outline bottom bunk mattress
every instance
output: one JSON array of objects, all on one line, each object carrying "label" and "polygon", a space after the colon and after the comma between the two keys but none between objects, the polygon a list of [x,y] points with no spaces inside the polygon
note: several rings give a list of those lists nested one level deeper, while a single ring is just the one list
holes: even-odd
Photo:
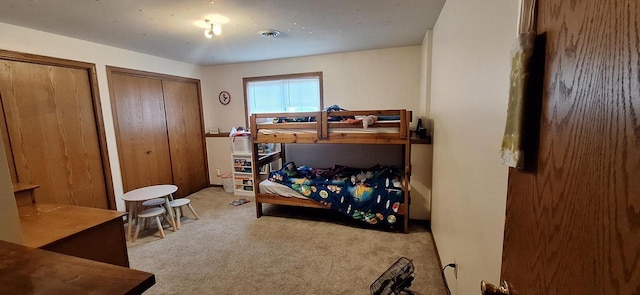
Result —
[{"label": "bottom bunk mattress", "polygon": [[[260,191],[289,197],[306,198],[314,200],[327,207],[340,212],[357,220],[361,220],[370,224],[395,224],[398,219],[398,211],[404,199],[404,193],[402,189],[402,170],[395,167],[377,165],[373,167],[364,169],[342,166],[336,166],[324,169],[316,169],[303,166],[298,167],[292,162],[284,164],[282,169],[270,172],[268,182],[260,182]],[[287,186],[284,190],[280,185]],[[268,184],[273,181],[276,185]]]},{"label": "bottom bunk mattress", "polygon": [[271,181],[267,179],[259,183],[260,193],[267,193],[277,195],[284,197],[292,197],[302,199],[309,199],[300,193],[288,186]]}]

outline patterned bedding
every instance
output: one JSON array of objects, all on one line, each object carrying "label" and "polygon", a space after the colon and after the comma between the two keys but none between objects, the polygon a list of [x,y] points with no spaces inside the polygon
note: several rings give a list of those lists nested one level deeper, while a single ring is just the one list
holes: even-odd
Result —
[{"label": "patterned bedding", "polygon": [[327,207],[362,221],[372,224],[395,224],[398,219],[398,211],[400,204],[403,200],[403,194],[401,182],[402,178],[401,170],[395,167],[377,165],[368,169],[364,169],[340,166],[324,169],[316,169],[303,166],[298,167],[292,162],[284,164],[282,169],[270,173],[269,180],[290,187],[303,195],[320,203]]}]

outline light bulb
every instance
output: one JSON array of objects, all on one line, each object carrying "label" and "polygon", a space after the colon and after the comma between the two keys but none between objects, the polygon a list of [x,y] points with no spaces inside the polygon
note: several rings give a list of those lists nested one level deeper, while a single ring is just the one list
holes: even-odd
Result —
[{"label": "light bulb", "polygon": [[205,37],[208,38],[212,38],[213,36],[213,31],[209,29],[205,29],[204,34]]},{"label": "light bulb", "polygon": [[218,35],[220,35],[222,31],[221,26],[219,24],[215,24],[214,26],[213,24],[212,30],[213,34]]}]

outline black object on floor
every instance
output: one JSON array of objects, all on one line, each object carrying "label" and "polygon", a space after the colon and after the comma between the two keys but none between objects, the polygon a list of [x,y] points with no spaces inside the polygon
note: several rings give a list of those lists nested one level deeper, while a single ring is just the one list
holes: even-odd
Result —
[{"label": "black object on floor", "polygon": [[370,287],[371,295],[395,295],[400,294],[403,292],[407,294],[415,294],[408,289],[410,287],[415,275],[414,271],[415,269],[411,260],[405,257],[401,257],[376,280]]}]

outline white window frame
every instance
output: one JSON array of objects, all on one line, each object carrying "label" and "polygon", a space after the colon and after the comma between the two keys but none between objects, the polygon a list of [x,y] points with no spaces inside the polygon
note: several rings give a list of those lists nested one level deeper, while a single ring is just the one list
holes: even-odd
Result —
[{"label": "white window frame", "polygon": [[[243,78],[244,97],[245,115],[245,121],[247,128],[249,125],[249,118],[251,114],[249,112],[249,102],[248,87],[249,83],[253,82],[266,81],[286,81],[298,79],[313,78],[317,78],[319,82],[319,110],[322,110],[324,108],[323,99],[323,77],[322,72],[308,72],[306,73],[301,73],[281,75],[266,76],[254,77],[247,77]],[[284,113],[285,111],[281,111]]]}]

